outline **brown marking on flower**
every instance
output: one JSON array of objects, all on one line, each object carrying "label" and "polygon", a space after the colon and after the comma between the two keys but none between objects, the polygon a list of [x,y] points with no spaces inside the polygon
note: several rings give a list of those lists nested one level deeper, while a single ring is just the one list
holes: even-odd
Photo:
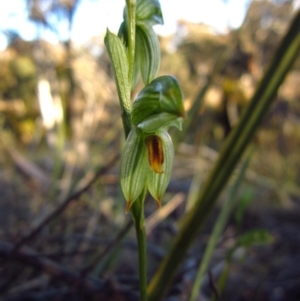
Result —
[{"label": "brown marking on flower", "polygon": [[164,157],[163,146],[162,141],[160,137],[156,135],[151,135],[146,138],[146,144],[148,152],[148,161],[151,168],[155,173],[163,173],[162,164],[163,166],[164,161]]}]

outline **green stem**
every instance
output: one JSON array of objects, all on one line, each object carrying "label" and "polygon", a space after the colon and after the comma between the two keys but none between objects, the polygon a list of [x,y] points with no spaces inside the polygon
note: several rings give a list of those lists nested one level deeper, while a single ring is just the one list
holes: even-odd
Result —
[{"label": "green stem", "polygon": [[131,85],[132,80],[134,63],[135,51],[135,47],[136,17],[136,1],[134,0],[126,0],[127,13],[128,17],[128,27],[127,25],[128,33],[128,59],[129,67],[128,76],[129,82]]},{"label": "green stem", "polygon": [[141,196],[132,204],[131,211],[135,225],[137,240],[138,244],[139,264],[139,275],[140,297],[140,301],[147,301],[147,262],[146,239],[145,221],[144,212],[144,202],[146,194],[146,188],[141,195]]},{"label": "green stem", "polygon": [[[146,241],[145,219],[144,214],[144,203],[147,190],[145,188],[143,192],[140,196],[132,205],[130,210],[132,214],[135,225],[137,240],[138,244],[139,264],[139,279],[140,293],[141,301],[147,301],[147,264]],[[136,0],[126,0],[126,4],[128,20],[128,54],[127,52],[129,66],[128,71],[128,79],[130,86],[132,81],[134,64],[135,53],[135,49],[136,13]],[[127,137],[131,129],[131,125],[129,128],[124,127],[125,135]]]},{"label": "green stem", "polygon": [[[139,265],[139,275],[140,297],[141,301],[147,301],[147,263],[146,240],[145,220],[144,213],[144,203],[147,190],[145,188],[143,192],[140,196],[132,205],[130,210],[132,214],[135,225],[137,241],[138,243]],[[129,65],[128,76],[129,82],[131,85],[133,74],[134,63],[135,53],[135,49],[136,13],[136,0],[126,0],[127,13],[128,19],[128,61]],[[130,129],[127,132],[124,128],[126,137],[128,136]]]}]

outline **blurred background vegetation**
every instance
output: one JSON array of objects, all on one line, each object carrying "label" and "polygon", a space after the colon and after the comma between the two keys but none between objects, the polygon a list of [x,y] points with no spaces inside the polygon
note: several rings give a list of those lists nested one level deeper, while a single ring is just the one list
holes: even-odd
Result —
[{"label": "blurred background vegetation", "polygon": [[[118,170],[118,155],[124,141],[118,101],[111,66],[103,44],[103,37],[94,37],[86,46],[74,47],[70,38],[55,46],[42,39],[27,42],[14,31],[8,33],[9,45],[0,55],[0,300],[93,300],[87,292],[94,284],[84,280],[88,274],[99,280],[98,289],[105,281],[106,287],[100,300],[135,300],[138,289],[137,254],[133,230],[126,231],[130,217],[124,214],[125,203],[119,187]],[[162,204],[169,205],[156,212],[156,205],[147,198],[146,209],[149,245],[149,277],[151,277],[177,231],[177,222],[193,199],[193,191],[199,187],[211,168],[225,139],[238,120],[241,112],[250,99],[295,13],[293,7],[294,1],[251,1],[243,26],[224,35],[217,34],[207,25],[179,21],[176,34],[160,38],[162,58],[160,74],[172,74],[178,78],[184,94],[186,110],[190,110],[197,100],[202,103],[186,122],[184,134],[172,133],[177,143],[176,159],[172,180]],[[202,300],[209,300],[213,292],[213,284],[222,272],[228,253],[242,234],[250,229],[265,229],[274,237],[271,244],[241,249],[234,256],[221,300],[247,301],[254,300],[287,301],[300,300],[300,214],[300,155],[300,59],[299,57],[282,86],[270,111],[253,141],[254,153],[237,195],[236,207],[219,241],[201,291]],[[178,275],[166,300],[187,300],[197,266],[200,261],[217,213],[217,208],[191,250]],[[28,16],[38,27],[52,27],[47,18],[50,13],[66,19],[71,33],[73,18],[79,1],[54,0],[47,11],[43,10],[43,1],[28,0]],[[226,190],[220,199],[220,205],[229,194]],[[18,253],[18,249],[24,252],[23,257]]]}]

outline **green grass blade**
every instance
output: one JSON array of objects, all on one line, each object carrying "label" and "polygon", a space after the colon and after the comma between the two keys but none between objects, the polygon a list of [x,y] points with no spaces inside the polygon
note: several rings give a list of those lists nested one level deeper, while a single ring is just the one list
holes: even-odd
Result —
[{"label": "green grass blade", "polygon": [[235,167],[271,104],[276,94],[278,89],[300,52],[300,11],[298,11],[287,33],[284,37],[273,59],[249,105],[242,116],[239,123],[229,136],[222,149],[219,157],[213,169],[199,194],[197,201],[194,207],[185,217],[182,223],[182,226],[172,245],[149,285],[149,301],[157,301],[161,299],[163,294],[170,284],[178,267],[183,260],[188,249],[194,240],[216,202],[217,198],[229,179]]},{"label": "green grass blade", "polygon": [[249,155],[246,159],[242,165],[233,186],[230,191],[228,198],[224,204],[219,215],[212,232],[207,246],[204,253],[203,257],[195,278],[189,299],[189,301],[195,301],[197,297],[202,281],[203,277],[206,272],[211,258],[218,240],[222,232],[232,210],[235,204],[236,198],[237,193],[244,177],[251,158],[252,153],[251,151]]}]

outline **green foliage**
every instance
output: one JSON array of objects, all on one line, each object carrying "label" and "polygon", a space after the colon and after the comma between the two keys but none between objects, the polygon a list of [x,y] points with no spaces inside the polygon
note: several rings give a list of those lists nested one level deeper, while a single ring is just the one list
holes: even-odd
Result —
[{"label": "green foliage", "polygon": [[[223,270],[220,276],[217,284],[217,288],[220,295],[221,295],[224,289],[229,277],[230,266],[232,265],[233,257],[237,250],[242,248],[246,251],[252,247],[264,245],[271,244],[274,240],[273,236],[266,230],[262,229],[254,229],[246,232],[242,235],[237,238],[233,247],[227,252],[225,265]],[[245,252],[243,252],[242,258],[238,259],[244,259]],[[215,301],[216,299],[214,295],[211,300]]]},{"label": "green foliage", "polygon": [[130,88],[128,76],[128,62],[125,48],[121,40],[115,35],[108,30],[105,37],[105,43],[110,59],[111,59],[116,81],[117,89],[120,101],[124,127],[128,127],[131,128],[130,115]]},{"label": "green foliage", "polygon": [[31,58],[27,56],[23,55],[14,55],[11,59],[7,60],[1,60],[0,81],[0,96],[7,100],[19,98],[25,100],[25,104],[29,107],[32,107],[33,101],[35,97],[37,78],[37,70],[35,65]]},{"label": "green foliage", "polygon": [[250,248],[248,247],[259,245],[271,243],[273,241],[273,237],[269,232],[269,231],[262,229],[254,229],[250,231],[248,231],[245,233],[237,240],[236,247],[241,247]]},{"label": "green foliage", "polygon": [[20,80],[25,80],[35,76],[37,71],[36,72],[36,68],[34,64],[30,58],[22,56],[18,56],[12,61],[11,62],[11,68],[14,75]]},{"label": "green foliage", "polygon": [[1,66],[0,71],[0,89],[1,97],[10,95],[10,91],[16,87],[17,80],[12,71],[10,66],[9,62],[1,59],[0,62]]},{"label": "green foliage", "polygon": [[243,220],[244,214],[250,203],[253,199],[254,196],[252,191],[250,190],[246,190],[240,198],[240,199],[235,210],[234,215],[235,221],[238,227],[240,226]]}]

